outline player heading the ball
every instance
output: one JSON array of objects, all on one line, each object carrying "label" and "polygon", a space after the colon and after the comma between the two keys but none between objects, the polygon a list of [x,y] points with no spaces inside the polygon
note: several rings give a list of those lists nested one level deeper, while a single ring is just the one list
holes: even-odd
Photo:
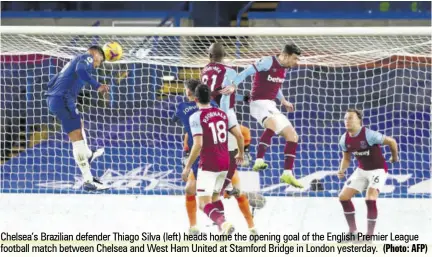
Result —
[{"label": "player heading the ball", "polygon": [[[223,204],[220,199],[220,195],[229,167],[230,163],[227,138],[228,138],[228,129],[234,127],[228,120],[226,113],[219,109],[210,106],[210,88],[206,85],[202,84],[197,87],[195,91],[195,95],[199,111],[193,114],[190,118],[190,124],[193,137],[193,146],[188,160],[182,174],[182,179],[186,182],[192,165],[200,154],[200,159],[196,185],[196,190],[199,200],[199,207],[212,221],[222,228],[222,233],[226,235],[234,232],[234,228],[232,224],[226,221],[223,211]],[[237,140],[239,152],[235,159],[240,164],[243,160],[243,150],[244,144],[242,140]],[[234,129],[234,134],[237,139],[242,137],[237,134]]]},{"label": "player heading the ball", "polygon": [[107,188],[96,178],[92,176],[90,169],[90,163],[96,158],[100,156],[104,153],[104,149],[101,148],[93,152],[88,147],[83,124],[76,106],[76,100],[78,95],[85,83],[90,84],[93,89],[106,94],[109,90],[109,86],[98,82],[90,75],[93,70],[101,65],[105,58],[104,50],[98,46],[91,46],[85,54],[79,55],[66,64],[61,71],[52,78],[48,83],[48,90],[46,94],[48,107],[51,114],[55,115],[57,119],[61,122],[63,130],[68,135],[73,147],[73,156],[81,171],[84,181],[84,189],[89,190],[101,190]]},{"label": "player heading the ball", "polygon": [[265,129],[259,141],[257,152],[257,156],[253,168],[256,171],[266,169],[268,165],[264,160],[264,156],[267,149],[271,144],[272,137],[276,134],[284,137],[286,141],[284,152],[284,171],[281,177],[281,181],[298,188],[304,187],[295,179],[292,171],[295,158],[298,141],[298,136],[290,121],[280,111],[276,106],[274,99],[278,98],[283,106],[290,112],[294,111],[294,105],[286,100],[282,93],[281,87],[285,79],[287,69],[296,66],[301,52],[299,48],[293,44],[286,44],[279,56],[271,56],[263,57],[254,64],[249,66],[237,76],[233,83],[234,85],[223,90],[222,94],[228,94],[243,81],[249,76],[255,74],[252,84],[250,107],[250,113]]},{"label": "player heading the ball", "polygon": [[347,180],[339,196],[349,228],[349,233],[353,234],[353,238],[356,238],[357,227],[355,220],[355,209],[351,199],[356,194],[366,190],[367,221],[367,235],[373,235],[378,214],[376,203],[380,190],[385,184],[388,168],[384,157],[381,150],[380,145],[389,145],[392,156],[390,160],[391,163],[398,161],[398,147],[395,139],[364,127],[362,123],[363,114],[360,110],[352,109],[348,109],[344,118],[345,127],[347,131],[340,137],[339,146],[343,153],[343,157],[341,161],[338,176],[341,180],[345,175],[345,171],[349,167],[351,160],[351,156],[354,155],[358,162],[358,166],[354,172]]}]

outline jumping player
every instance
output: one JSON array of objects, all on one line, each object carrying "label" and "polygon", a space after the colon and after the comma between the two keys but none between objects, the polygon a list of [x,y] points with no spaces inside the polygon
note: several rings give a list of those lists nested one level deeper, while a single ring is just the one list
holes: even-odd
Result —
[{"label": "jumping player", "polygon": [[102,147],[93,153],[88,147],[83,125],[78,111],[76,107],[76,100],[79,93],[84,84],[90,84],[93,89],[105,94],[109,91],[109,87],[96,81],[90,74],[95,68],[99,67],[105,59],[104,53],[101,47],[97,46],[91,46],[86,53],[78,56],[66,64],[61,71],[50,80],[48,84],[48,90],[46,94],[49,111],[60,120],[64,132],[68,134],[69,138],[72,143],[73,149],[73,156],[80,169],[84,179],[84,188],[88,190],[99,190],[107,188],[96,178],[92,176],[90,169],[90,163],[97,157],[103,154],[104,150]]},{"label": "jumping player", "polygon": [[200,156],[199,167],[197,177],[196,191],[199,198],[199,205],[201,210],[214,222],[221,228],[223,235],[231,234],[235,231],[233,225],[225,220],[223,204],[219,197],[220,192],[224,183],[230,163],[228,148],[228,130],[235,135],[237,141],[239,152],[235,157],[237,163],[243,162],[243,151],[244,145],[240,131],[233,129],[235,125],[230,123],[226,114],[219,109],[210,106],[210,88],[206,85],[201,84],[196,88],[195,94],[199,111],[193,114],[189,120],[193,137],[193,145],[190,155],[182,174],[182,179],[186,182],[194,161]]},{"label": "jumping player", "polygon": [[385,185],[388,170],[386,162],[381,151],[380,145],[389,145],[392,156],[389,162],[393,163],[398,161],[398,149],[397,142],[393,138],[371,130],[362,125],[362,112],[355,109],[348,109],[344,117],[345,127],[347,131],[340,138],[339,145],[343,153],[343,157],[341,161],[338,176],[341,180],[345,175],[345,171],[349,167],[351,160],[351,156],[354,155],[358,162],[358,167],[348,179],[339,196],[349,228],[349,232],[355,237],[357,230],[355,219],[355,209],[351,200],[354,195],[365,190],[366,194],[367,218],[368,222],[367,235],[373,235],[378,213],[376,203],[379,193],[380,188]]},{"label": "jumping player", "polygon": [[250,110],[251,114],[265,129],[260,139],[257,151],[257,156],[253,168],[256,171],[265,169],[269,166],[264,160],[264,156],[267,149],[270,146],[273,135],[282,135],[286,141],[284,152],[284,171],[281,177],[281,181],[298,188],[304,187],[295,179],[292,171],[295,158],[298,141],[298,136],[290,121],[280,111],[276,106],[274,99],[278,98],[283,106],[289,111],[294,111],[294,106],[283,97],[281,86],[285,79],[287,69],[296,66],[301,52],[299,48],[293,44],[286,44],[279,56],[268,56],[262,58],[254,64],[249,66],[237,76],[233,83],[234,85],[226,88],[220,93],[225,94],[231,94],[239,84],[249,76],[255,74],[253,79],[250,106]]},{"label": "jumping player", "polygon": [[[232,130],[236,130],[236,133],[241,135],[240,140],[244,141],[243,135],[241,132],[241,128],[238,122],[234,107],[236,99],[235,93],[228,95],[221,95],[220,92],[223,88],[232,84],[238,73],[232,68],[223,64],[223,60],[226,54],[222,43],[214,43],[208,48],[209,58],[209,62],[203,69],[201,73],[201,81],[205,84],[210,87],[213,98],[223,111],[228,115],[229,123],[233,125]],[[228,147],[230,154],[230,167],[227,176],[227,180],[223,188],[235,195],[239,207],[247,221],[249,229],[251,234],[256,234],[256,231],[254,227],[253,217],[249,207],[249,202],[246,195],[244,193],[240,193],[240,183],[238,183],[238,177],[235,173],[237,169],[237,165],[234,158],[238,152],[236,139],[230,132],[228,135]]]}]

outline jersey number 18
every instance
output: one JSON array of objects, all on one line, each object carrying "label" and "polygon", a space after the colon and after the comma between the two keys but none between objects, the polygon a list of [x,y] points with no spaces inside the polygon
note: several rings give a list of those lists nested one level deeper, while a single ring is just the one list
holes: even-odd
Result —
[{"label": "jersey number 18", "polygon": [[224,121],[219,121],[215,124],[214,122],[209,123],[209,126],[212,132],[212,136],[213,138],[214,144],[222,143],[226,142],[227,138],[227,134],[226,125]]}]

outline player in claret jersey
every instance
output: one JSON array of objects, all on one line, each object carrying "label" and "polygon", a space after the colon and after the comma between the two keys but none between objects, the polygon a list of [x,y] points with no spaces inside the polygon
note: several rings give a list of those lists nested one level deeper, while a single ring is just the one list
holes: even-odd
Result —
[{"label": "player in claret jersey", "polygon": [[189,120],[193,138],[193,146],[191,150],[189,158],[182,174],[183,180],[186,182],[191,168],[196,159],[200,155],[199,167],[197,176],[196,191],[199,198],[199,205],[201,210],[214,222],[221,228],[223,234],[230,234],[234,232],[234,228],[231,223],[225,221],[225,217],[223,213],[224,208],[219,196],[227,174],[230,163],[227,140],[228,138],[228,130],[233,133],[237,140],[239,151],[235,158],[238,164],[243,161],[243,150],[244,144],[241,138],[241,132],[231,129],[235,126],[230,123],[225,112],[217,108],[211,107],[209,103],[211,99],[210,92],[210,88],[206,85],[199,85],[195,91],[199,111],[192,115]]},{"label": "player in claret jersey", "polygon": [[[212,97],[224,112],[227,114],[231,124],[233,124],[233,130],[241,131],[240,127],[238,123],[234,108],[235,100],[236,102],[235,93],[226,96],[219,93],[223,88],[232,84],[238,73],[232,68],[223,64],[223,60],[225,53],[222,43],[213,43],[209,49],[209,58],[210,62],[204,67],[201,73],[201,81],[209,86],[211,90]],[[229,133],[228,138],[228,146],[230,153],[231,163],[235,163],[234,157],[237,151],[237,143],[233,135]],[[231,180],[237,167],[236,165],[231,165],[227,178]]]},{"label": "player in claret jersey", "polygon": [[366,198],[368,226],[367,235],[373,235],[376,221],[378,215],[377,210],[376,201],[378,197],[380,188],[385,185],[388,170],[387,165],[382,153],[380,145],[389,145],[392,156],[389,161],[392,163],[398,161],[398,147],[396,141],[391,137],[382,135],[381,133],[374,131],[362,126],[362,112],[355,109],[349,109],[346,113],[344,119],[347,132],[340,137],[339,145],[343,153],[338,175],[341,180],[344,176],[346,170],[349,166],[351,161],[351,156],[354,155],[358,162],[358,167],[346,182],[339,196],[349,228],[349,232],[355,236],[357,229],[355,219],[355,210],[351,198],[358,193],[366,190]]},{"label": "player in claret jersey", "polygon": [[294,111],[293,104],[287,101],[284,97],[281,90],[281,86],[285,79],[287,69],[296,66],[301,52],[297,46],[292,44],[287,44],[278,56],[270,56],[264,57],[254,64],[248,67],[238,75],[234,81],[234,86],[228,87],[221,91],[224,94],[229,94],[248,76],[255,74],[252,85],[250,108],[251,114],[265,129],[260,139],[257,151],[257,158],[254,164],[253,169],[257,171],[267,168],[268,164],[265,163],[264,158],[265,153],[271,142],[273,135],[282,135],[286,141],[284,152],[284,171],[280,180],[295,187],[301,188],[303,187],[295,178],[292,171],[295,158],[298,140],[298,136],[290,121],[280,111],[276,106],[274,99],[278,98],[288,111]]},{"label": "player in claret jersey", "polygon": [[[193,145],[193,138],[192,133],[189,122],[190,117],[199,110],[197,105],[195,99],[194,93],[197,87],[201,84],[199,80],[190,79],[185,82],[185,87],[186,95],[189,101],[182,102],[177,105],[175,114],[173,118],[173,122],[179,121],[181,122],[186,132],[185,136],[184,149],[185,153],[183,164],[186,165],[190,153],[190,149]],[[196,181],[198,169],[199,157],[192,166],[192,170],[189,174],[185,189],[186,197],[186,208],[189,220],[190,225],[189,230],[189,235],[198,234],[199,230],[197,226],[196,217],[197,206],[196,203]],[[210,102],[211,106],[216,108],[219,106],[213,101]]]},{"label": "player in claret jersey", "polygon": [[[238,73],[232,68],[223,64],[223,60],[226,54],[223,45],[220,43],[213,43],[209,48],[209,62],[203,69],[201,73],[201,81],[209,86],[211,90],[212,97],[224,112],[227,114],[229,122],[234,126],[229,129],[242,136],[239,140],[244,141],[243,134],[240,126],[238,122],[234,107],[236,99],[235,93],[228,95],[223,95],[219,93],[223,88],[232,84]],[[254,226],[253,217],[249,207],[249,202],[245,194],[241,193],[239,180],[237,172],[237,166],[235,158],[238,152],[236,139],[230,132],[228,135],[228,148],[230,155],[230,165],[227,176],[227,182],[223,185],[227,192],[231,192],[235,197],[238,203],[238,205],[246,220],[251,234],[256,234],[257,232]],[[239,100],[242,101],[243,97]]]}]

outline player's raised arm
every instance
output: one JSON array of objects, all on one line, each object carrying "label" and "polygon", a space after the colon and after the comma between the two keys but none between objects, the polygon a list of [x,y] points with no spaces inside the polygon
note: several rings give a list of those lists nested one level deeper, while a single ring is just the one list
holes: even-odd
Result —
[{"label": "player's raised arm", "polygon": [[[232,84],[237,75],[236,71],[235,70],[230,68],[226,68],[226,71],[222,85],[222,90]],[[228,112],[230,105],[230,94],[234,92],[227,91],[225,95],[224,93],[221,98],[220,105],[221,110],[222,110],[226,113]]]},{"label": "player's raised arm", "polygon": [[[84,81],[91,85],[94,90],[98,90],[101,86],[103,86],[100,91],[104,92],[108,92],[108,87],[106,85],[102,85],[92,77],[89,71],[93,70],[96,67],[100,66],[104,59],[94,59],[100,57],[98,56],[84,55],[80,61],[76,64],[75,71],[79,78]],[[89,50],[99,51],[98,47],[91,47]],[[102,53],[103,55],[103,52],[101,49]]]},{"label": "player's raised arm", "polygon": [[257,72],[263,71],[267,71],[269,70],[271,66],[273,61],[271,56],[266,56],[257,61],[255,64],[250,65],[244,70],[240,73],[237,76],[234,80],[233,83],[236,87],[248,77],[256,73]]},{"label": "player's raised arm", "polygon": [[76,68],[76,72],[80,79],[88,83],[96,90],[100,85],[100,83],[98,82],[89,74],[88,69],[93,66],[93,58],[89,56],[85,60],[81,60],[81,61],[77,63]]},{"label": "player's raised arm", "polygon": [[344,177],[346,171],[350,165],[351,159],[351,153],[347,151],[345,144],[345,133],[341,138],[339,144],[341,151],[342,149],[343,155],[343,156],[340,162],[338,173],[338,178],[341,179]]}]

